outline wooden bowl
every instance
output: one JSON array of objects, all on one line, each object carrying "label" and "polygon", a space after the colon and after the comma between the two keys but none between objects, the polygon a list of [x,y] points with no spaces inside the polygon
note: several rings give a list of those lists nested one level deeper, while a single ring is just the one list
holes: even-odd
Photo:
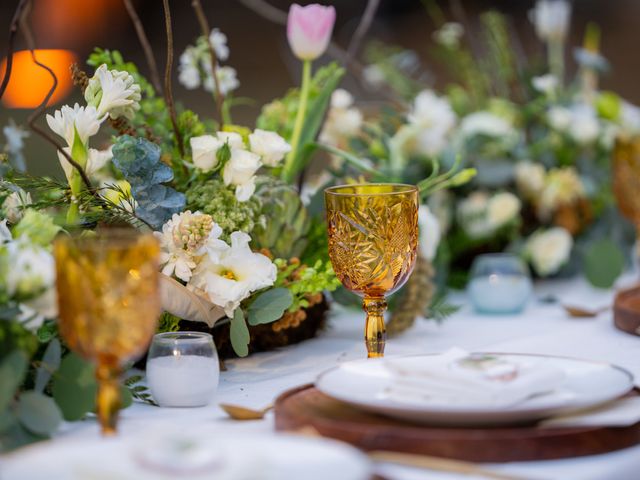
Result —
[{"label": "wooden bowl", "polygon": [[624,290],[617,294],[614,303],[613,311],[614,315],[614,323],[617,328],[632,335],[640,335],[640,285]]}]

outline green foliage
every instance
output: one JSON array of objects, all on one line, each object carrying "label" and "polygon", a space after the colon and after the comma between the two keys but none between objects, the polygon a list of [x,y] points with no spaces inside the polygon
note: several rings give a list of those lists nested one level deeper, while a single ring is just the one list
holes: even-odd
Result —
[{"label": "green foliage", "polygon": [[158,329],[157,329],[159,333],[168,332],[175,332],[179,330],[179,324],[181,320],[180,318],[165,311],[161,315],[159,321]]},{"label": "green foliage", "polygon": [[301,264],[298,262],[289,262],[283,259],[275,259],[274,262],[278,268],[278,274],[274,287],[286,287],[291,293],[293,297],[293,301],[288,311],[294,312],[299,309],[308,307],[309,303],[306,297],[326,291],[334,291],[342,284],[336,277],[332,267],[330,261],[317,260],[312,266]]},{"label": "green foliage", "polygon": [[281,318],[284,313],[293,303],[293,297],[291,291],[286,288],[273,288],[263,292],[256,297],[249,306],[247,310],[247,316],[248,322],[251,326],[262,324],[271,323]]},{"label": "green foliage", "polygon": [[187,190],[186,195],[187,208],[193,211],[198,211],[211,215],[216,223],[223,229],[222,239],[228,242],[230,233],[240,231],[251,234],[257,224],[266,223],[266,219],[261,214],[261,203],[255,195],[245,202],[239,202],[236,198],[234,191],[217,178],[212,178],[203,182],[195,184]]},{"label": "green foliage", "polygon": [[423,84],[418,77],[421,77],[420,66],[416,65],[418,61],[415,53],[396,46],[391,46],[383,42],[375,41],[369,44],[365,50],[365,56],[367,63],[375,64],[382,79],[391,89],[399,94],[403,98],[407,100],[412,100],[419,91],[423,88]]},{"label": "green foliage", "polygon": [[241,357],[244,357],[248,355],[248,345],[250,341],[250,334],[245,319],[244,313],[241,308],[237,308],[235,311],[230,323],[230,338],[233,349],[236,354]]},{"label": "green foliage", "polygon": [[51,435],[57,428],[63,419],[60,410],[52,398],[36,391],[27,391],[20,395],[16,409],[16,415],[21,424],[30,431],[36,434],[43,435]]},{"label": "green foliage", "polygon": [[256,195],[262,206],[260,214],[266,221],[257,224],[251,235],[255,248],[267,248],[276,258],[285,258],[300,257],[307,244],[307,236],[310,224],[310,219],[306,208],[302,202],[296,188],[282,181],[272,177],[262,176],[257,180]]},{"label": "green foliage", "polygon": [[460,306],[448,303],[446,295],[442,294],[435,296],[428,308],[427,312],[425,312],[425,318],[432,319],[439,323],[443,321],[460,310]]},{"label": "green foliage", "polygon": [[62,349],[60,341],[56,338],[53,338],[48,344],[45,350],[41,361],[36,373],[34,388],[35,391],[39,392],[43,392],[54,372],[59,368],[62,357]]},{"label": "green foliage", "polygon": [[131,193],[137,203],[136,214],[151,225],[158,229],[175,213],[182,211],[185,205],[185,198],[184,194],[162,184],[173,180],[173,171],[160,160],[161,151],[157,145],[145,139],[125,135],[118,138],[113,147],[113,162],[131,186]]},{"label": "green foliage", "polygon": [[82,359],[74,353],[69,353],[62,361],[60,367],[54,375],[52,389],[53,397],[60,409],[65,420],[70,421],[80,420],[85,414],[94,410],[97,385],[94,376],[95,367],[90,363]]},{"label": "green foliage", "polygon": [[19,310],[17,306],[10,305],[0,301],[3,305],[0,309],[0,361],[10,352],[17,350],[24,352],[29,357],[33,355],[37,349],[38,345],[38,340],[32,333],[16,320]]},{"label": "green foliage", "polygon": [[28,358],[21,350],[14,350],[5,356],[0,364],[0,414],[2,414],[10,405],[18,388],[23,380],[27,370],[28,362]]},{"label": "green foliage", "polygon": [[24,237],[28,238],[30,242],[43,247],[49,247],[55,237],[62,228],[55,224],[51,216],[30,208],[25,210],[22,219],[15,226],[12,230],[13,236],[16,238]]},{"label": "green foliage", "polygon": [[590,244],[584,258],[584,268],[585,274],[590,283],[596,287],[607,289],[612,287],[615,281],[624,269],[625,263],[624,256],[616,243],[608,239],[601,239]]},{"label": "green foliage", "polygon": [[147,386],[142,383],[145,378],[141,375],[132,375],[125,380],[124,385],[127,391],[131,397],[144,403],[155,406],[159,406],[153,399],[151,395]]}]

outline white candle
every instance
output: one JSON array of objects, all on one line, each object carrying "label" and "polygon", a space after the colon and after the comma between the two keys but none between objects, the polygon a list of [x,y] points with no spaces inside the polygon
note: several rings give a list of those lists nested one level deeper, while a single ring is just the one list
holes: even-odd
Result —
[{"label": "white candle", "polygon": [[147,363],[146,372],[148,385],[155,400],[162,407],[194,407],[208,405],[212,400],[218,385],[219,373],[219,365],[216,358],[193,355],[169,355],[150,359]]},{"label": "white candle", "polygon": [[526,303],[532,291],[532,284],[530,278],[520,275],[498,274],[494,274],[484,277],[477,277],[472,279],[469,285],[468,289],[471,300],[477,311],[484,313],[516,313],[522,310]]}]

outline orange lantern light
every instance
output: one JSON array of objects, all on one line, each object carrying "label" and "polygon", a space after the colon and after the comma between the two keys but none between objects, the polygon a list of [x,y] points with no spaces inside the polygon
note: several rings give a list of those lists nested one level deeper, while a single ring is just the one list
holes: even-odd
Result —
[{"label": "orange lantern light", "polygon": [[[29,50],[14,52],[10,79],[1,101],[6,107],[31,109],[36,107],[42,102],[52,86],[53,80],[49,72],[34,63]],[[58,81],[57,87],[48,103],[50,105],[60,102],[69,94],[73,86],[70,71],[70,65],[77,61],[74,53],[68,50],[52,49],[34,50],[37,61],[52,69],[56,76]],[[0,65],[0,79],[4,78],[7,60],[5,57]]]}]

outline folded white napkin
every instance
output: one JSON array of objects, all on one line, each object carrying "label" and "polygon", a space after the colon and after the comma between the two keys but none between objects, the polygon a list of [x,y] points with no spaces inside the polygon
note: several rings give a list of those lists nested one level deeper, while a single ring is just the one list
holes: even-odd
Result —
[{"label": "folded white napkin", "polygon": [[564,373],[561,369],[548,365],[534,363],[529,360],[508,360],[488,354],[471,354],[455,347],[441,355],[426,360],[422,357],[396,359],[390,358],[385,361],[386,368],[392,372],[393,379],[387,394],[395,400],[411,403],[463,404],[468,405],[494,407],[510,407],[534,396],[554,391],[563,381]]}]

